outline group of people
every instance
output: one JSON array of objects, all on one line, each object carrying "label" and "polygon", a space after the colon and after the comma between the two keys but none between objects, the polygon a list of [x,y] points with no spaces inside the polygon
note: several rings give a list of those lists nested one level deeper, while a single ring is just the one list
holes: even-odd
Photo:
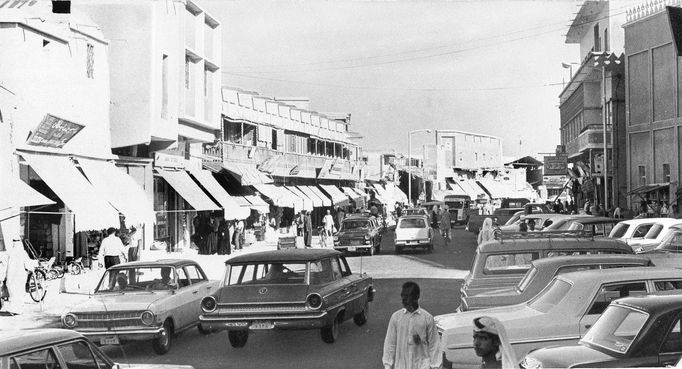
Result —
[{"label": "group of people", "polygon": [[111,227],[106,230],[106,236],[101,241],[98,253],[96,257],[100,265],[106,268],[128,261],[135,261],[139,259],[139,236],[136,228],[133,225],[124,237],[119,229]]},{"label": "group of people", "polygon": [[[194,233],[191,237],[191,241],[196,245],[199,254],[206,255],[212,254],[229,255],[234,250],[241,250],[245,243],[244,226],[244,221],[236,219],[230,222],[226,220],[222,214],[216,213],[199,212],[193,219],[193,225]],[[230,236],[230,229],[232,225],[233,231]]]},{"label": "group of people", "polygon": [[303,237],[305,247],[310,249],[312,242],[312,222],[310,213],[306,210],[302,210],[296,219],[297,232],[297,236]]},{"label": "group of people", "polygon": [[451,215],[447,205],[443,205],[440,207],[436,204],[431,211],[431,216],[432,228],[438,229],[446,244],[449,244],[451,237],[451,224],[452,220]]},{"label": "group of people", "polygon": [[[420,287],[416,282],[408,281],[402,285],[401,295],[402,308],[392,314],[384,341],[382,361],[385,369],[433,369],[440,368],[442,363],[442,347],[433,316],[419,305]],[[492,317],[483,316],[474,319],[472,323],[473,333],[473,343],[475,354],[481,358],[481,369],[495,368],[510,369],[516,367],[516,356],[507,337],[505,328],[500,321]]]}]

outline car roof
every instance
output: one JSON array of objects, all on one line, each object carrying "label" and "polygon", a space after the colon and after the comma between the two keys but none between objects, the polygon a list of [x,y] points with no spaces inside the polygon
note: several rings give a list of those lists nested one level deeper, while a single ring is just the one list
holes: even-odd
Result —
[{"label": "car roof", "polygon": [[573,283],[578,286],[582,284],[589,285],[596,282],[601,283],[606,283],[639,279],[657,279],[682,278],[682,269],[674,268],[648,267],[642,267],[616,268],[586,270],[571,272],[561,274],[556,278],[562,278]]},{"label": "car roof", "polygon": [[621,255],[617,254],[594,254],[590,255],[578,255],[562,256],[537,259],[530,262],[537,268],[555,268],[563,266],[608,263],[634,263],[632,262],[647,264],[651,262],[650,258],[636,255],[629,255],[625,254]]},{"label": "car roof", "polygon": [[611,222],[615,223],[619,222],[619,220],[614,218],[606,217],[602,217],[596,216],[598,217],[584,217],[573,219],[573,222],[575,222],[583,224],[592,224],[605,223],[609,223]]},{"label": "car roof", "polygon": [[409,214],[407,215],[402,216],[398,219],[422,219],[427,217],[427,215],[423,214]]},{"label": "car roof", "polygon": [[147,261],[137,261],[118,264],[114,266],[110,267],[111,268],[141,267],[156,267],[169,266],[176,267],[191,264],[196,264],[196,262],[192,260],[186,259],[157,259],[159,260]]},{"label": "car roof", "polygon": [[622,305],[631,307],[649,312],[650,314],[657,315],[673,310],[679,309],[682,304],[682,290],[670,290],[668,291],[661,291],[645,295],[625,297],[614,301],[612,304]]},{"label": "car roof", "polygon": [[519,250],[536,249],[540,250],[563,249],[587,249],[602,248],[624,250],[632,254],[632,248],[623,241],[616,239],[588,237],[556,237],[556,235],[551,235],[554,237],[543,237],[542,232],[534,232],[540,234],[533,238],[513,238],[487,241],[478,246],[479,252],[495,252],[509,250]]},{"label": "car roof", "polygon": [[371,216],[372,215],[368,213],[364,214],[359,214],[355,213],[351,215],[345,217],[342,221],[351,220],[368,220]]},{"label": "car roof", "polygon": [[47,328],[49,329],[33,329],[11,330],[4,330],[0,331],[0,356],[5,356],[13,353],[53,344],[65,341],[69,341],[74,339],[83,338],[81,334],[73,330]]},{"label": "car roof", "polygon": [[643,218],[626,220],[619,222],[622,223],[632,225],[636,225],[650,223],[656,223],[665,225],[669,225],[678,224],[682,225],[682,219],[668,218],[662,218]]},{"label": "car roof", "polygon": [[321,259],[332,256],[338,256],[343,254],[338,251],[330,249],[282,249],[280,250],[272,250],[240,255],[227,260],[225,264],[232,264],[258,262],[284,262],[307,261],[312,261]]}]

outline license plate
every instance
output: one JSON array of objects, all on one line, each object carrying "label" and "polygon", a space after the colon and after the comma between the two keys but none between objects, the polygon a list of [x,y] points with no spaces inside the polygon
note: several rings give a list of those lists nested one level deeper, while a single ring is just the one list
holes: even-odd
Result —
[{"label": "license plate", "polygon": [[352,252],[356,251],[356,247],[349,247],[346,249],[350,252]]},{"label": "license plate", "polygon": [[248,322],[228,322],[224,324],[226,325],[224,326],[228,327],[243,328],[248,326]]},{"label": "license plate", "polygon": [[264,322],[255,322],[251,324],[250,329],[255,330],[259,330],[272,329],[274,328],[274,324],[271,322],[266,322],[268,321]]},{"label": "license plate", "polygon": [[102,337],[100,341],[101,344],[104,345],[117,345],[120,343],[118,337],[116,336],[112,336],[110,337]]}]

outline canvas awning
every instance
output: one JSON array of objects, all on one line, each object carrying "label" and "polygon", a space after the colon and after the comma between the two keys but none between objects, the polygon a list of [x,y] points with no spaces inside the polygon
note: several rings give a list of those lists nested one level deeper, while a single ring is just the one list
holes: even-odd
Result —
[{"label": "canvas awning", "polygon": [[333,185],[320,185],[320,187],[328,193],[331,197],[332,201],[335,206],[345,206],[349,204],[348,197],[335,186]]},{"label": "canvas awning", "polygon": [[294,186],[281,186],[282,189],[290,191],[293,195],[301,199],[303,207],[299,210],[303,210],[312,211],[313,209],[313,202],[310,198],[297,188]]},{"label": "canvas awning", "polygon": [[223,209],[225,219],[247,219],[250,215],[250,209],[243,209],[226,191],[213,176],[210,171],[198,169],[194,169],[189,171],[196,179],[220,205]]},{"label": "canvas awning", "polygon": [[242,197],[237,197],[243,199],[247,201],[250,205],[249,207],[254,210],[258,211],[264,214],[268,214],[269,212],[269,204],[266,203],[261,197],[253,195],[246,195]]},{"label": "canvas awning", "polygon": [[175,171],[158,168],[156,168],[157,173],[168,182],[173,189],[181,196],[197,211],[210,211],[221,210],[190,177],[188,173],[184,170],[179,170]]},{"label": "canvas awning", "polygon": [[308,186],[304,186],[300,185],[302,186],[296,186],[299,190],[305,194],[308,198],[310,198],[313,203],[313,207],[323,207],[323,200],[318,197]]},{"label": "canvas awning", "polygon": [[369,197],[369,195],[362,190],[358,188],[350,187],[349,188],[355,192],[360,196],[364,198],[363,199],[367,200]]},{"label": "canvas awning", "polygon": [[636,188],[630,191],[629,194],[634,195],[644,194],[656,191],[661,189],[668,188],[669,188],[670,184],[671,183],[668,182],[664,183],[659,183],[647,184]]},{"label": "canvas awning", "polygon": [[249,185],[264,184],[273,183],[272,179],[264,173],[258,170],[254,165],[229,162],[223,162],[222,167],[244,186]]},{"label": "canvas awning", "polygon": [[363,197],[361,196],[350,188],[348,187],[341,187],[341,190],[349,197],[353,200],[356,201],[361,198]]},{"label": "canvas awning", "polygon": [[149,223],[151,224],[155,223],[156,218],[152,203],[148,200],[147,196],[141,186],[129,175],[109,161],[77,158],[79,165],[90,182],[99,192],[103,194],[108,201],[125,216],[125,221],[127,226]]},{"label": "canvas awning", "polygon": [[97,230],[120,226],[119,213],[85,177],[78,170],[70,158],[66,156],[21,153],[22,157],[41,178],[65,204],[69,210],[75,214],[74,227],[76,232],[82,231]]},{"label": "canvas awning", "polygon": [[409,203],[408,196],[398,187],[395,184],[391,183],[387,183],[386,188],[387,192],[391,194],[394,199],[398,202],[405,203]]},{"label": "canvas awning", "polygon": [[456,190],[456,186],[458,186],[473,200],[483,197],[488,199],[488,196],[482,188],[475,181],[471,179],[455,180],[452,178],[447,178],[446,180],[448,185],[451,190]]},{"label": "canvas awning", "polygon": [[258,184],[254,186],[261,194],[265,196],[271,201],[273,205],[280,207],[288,207],[296,209],[298,204],[298,208],[302,208],[303,205],[301,200],[294,197],[289,191],[283,192],[279,187],[272,184]]},{"label": "canvas awning", "polygon": [[2,195],[0,198],[0,210],[16,207],[36,206],[41,205],[54,204],[55,202],[49,199],[31,187],[20,179],[12,176],[6,176],[0,183],[0,192]]},{"label": "canvas awning", "polygon": [[327,207],[332,206],[333,203],[330,197],[325,194],[316,186],[307,186],[310,190],[318,196],[322,201],[322,205]]}]

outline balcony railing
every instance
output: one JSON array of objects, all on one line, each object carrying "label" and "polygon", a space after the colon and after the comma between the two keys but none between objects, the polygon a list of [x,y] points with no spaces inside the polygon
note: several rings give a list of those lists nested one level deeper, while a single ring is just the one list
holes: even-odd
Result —
[{"label": "balcony railing", "polygon": [[629,23],[644,18],[648,16],[653,15],[665,10],[666,6],[680,6],[682,0],[650,0],[652,1],[647,1],[637,6],[630,9],[626,10],[626,22]]},{"label": "balcony railing", "polygon": [[[601,125],[587,125],[577,137],[566,144],[566,150],[569,156],[583,152],[589,149],[603,149],[603,129]],[[607,148],[611,148],[611,128],[609,124],[607,128],[606,140],[607,138]]]}]

